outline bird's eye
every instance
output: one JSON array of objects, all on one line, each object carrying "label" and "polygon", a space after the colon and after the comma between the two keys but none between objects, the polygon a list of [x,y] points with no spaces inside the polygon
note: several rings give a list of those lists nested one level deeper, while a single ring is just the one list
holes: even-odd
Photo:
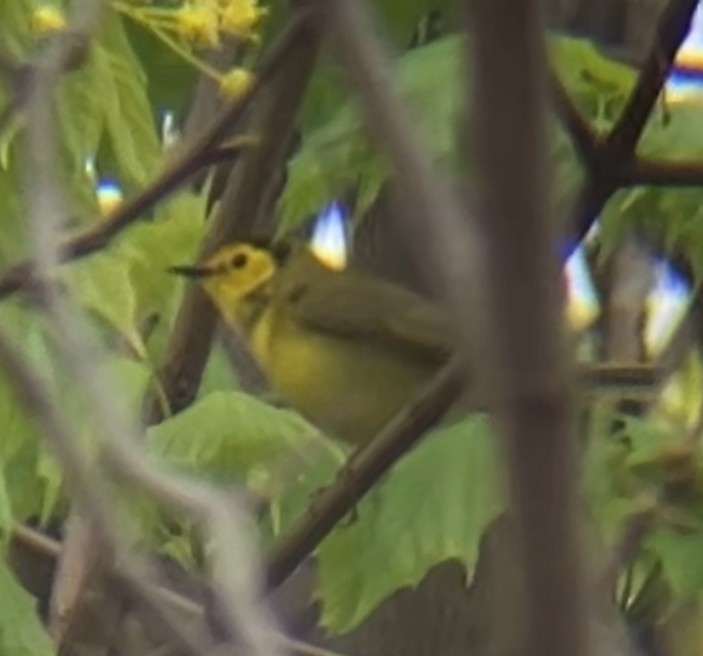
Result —
[{"label": "bird's eye", "polygon": [[243,253],[238,253],[234,255],[231,261],[231,266],[236,269],[240,269],[246,266],[248,259],[247,255]]}]

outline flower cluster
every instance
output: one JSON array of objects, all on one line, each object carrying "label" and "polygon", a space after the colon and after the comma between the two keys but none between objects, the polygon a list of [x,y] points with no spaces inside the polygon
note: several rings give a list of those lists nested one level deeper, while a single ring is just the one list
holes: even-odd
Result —
[{"label": "flower cluster", "polygon": [[48,4],[44,4],[37,7],[32,13],[31,22],[32,29],[35,34],[43,35],[63,29],[66,25],[66,20],[64,14],[58,7]]},{"label": "flower cluster", "polygon": [[216,47],[219,43],[221,35],[229,35],[244,41],[258,41],[258,30],[268,11],[260,6],[257,0],[191,0],[186,2],[174,12],[174,29],[181,38],[196,46]]},{"label": "flower cluster", "polygon": [[156,6],[148,0],[112,0],[112,8],[146,28],[199,70],[219,82],[222,94],[231,99],[236,98],[245,93],[252,83],[251,73],[244,69],[237,67],[223,73],[212,68],[195,53],[198,48],[217,48],[223,36],[229,36],[248,43],[258,43],[262,23],[269,10],[260,6],[260,0],[185,0],[176,7]]}]

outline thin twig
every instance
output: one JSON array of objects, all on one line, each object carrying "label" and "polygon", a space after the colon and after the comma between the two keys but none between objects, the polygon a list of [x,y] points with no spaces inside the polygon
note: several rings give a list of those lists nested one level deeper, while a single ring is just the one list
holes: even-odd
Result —
[{"label": "thin twig", "polygon": [[616,179],[618,186],[622,187],[639,186],[678,187],[703,186],[703,163],[698,161],[687,162],[683,161],[670,161],[646,158],[638,158],[630,162],[622,165],[617,172]]},{"label": "thin twig", "polygon": [[689,33],[691,25],[699,0],[671,0],[660,15],[653,43],[647,55],[636,83],[618,120],[606,140],[606,145],[610,153],[622,161],[631,157],[667,78],[679,47]]},{"label": "thin twig", "polygon": [[[63,547],[60,542],[30,527],[18,523],[13,529],[13,535],[19,542],[42,555],[53,559],[57,559]],[[163,586],[154,585],[154,594],[174,610],[192,619],[200,619],[205,617],[205,610],[202,605],[183,595]],[[297,640],[293,639],[279,632],[276,637],[284,647],[294,653],[310,656],[340,656],[340,654]],[[121,576],[118,569],[108,575]]]},{"label": "thin twig", "polygon": [[48,446],[59,462],[69,487],[74,491],[76,499],[90,516],[97,528],[102,548],[113,553],[121,563],[128,583],[154,611],[164,618],[174,643],[185,649],[194,656],[200,656],[208,646],[194,641],[189,632],[183,631],[181,625],[155,593],[151,581],[156,580],[149,565],[134,552],[126,541],[124,533],[112,520],[113,499],[104,484],[104,480],[92,466],[67,429],[43,382],[15,352],[8,338],[0,332],[0,366],[14,383],[14,389],[27,412],[41,427]]},{"label": "thin twig", "polygon": [[552,73],[550,80],[552,101],[557,115],[563,124],[571,138],[578,154],[585,167],[590,170],[596,165],[598,152],[600,145],[600,136],[581,114],[556,74]]},{"label": "thin twig", "polygon": [[[241,636],[244,646],[254,654],[277,654],[279,649],[265,628],[272,622],[258,600],[256,556],[251,541],[247,515],[235,499],[166,471],[158,462],[148,457],[136,439],[137,430],[110,385],[99,358],[100,350],[68,293],[58,294],[49,277],[63,254],[60,244],[60,229],[66,218],[65,205],[56,174],[58,158],[55,117],[52,110],[53,92],[59,74],[61,57],[65,55],[57,41],[56,52],[49,49],[46,62],[36,68],[31,92],[27,105],[28,218],[38,287],[42,294],[42,310],[55,345],[66,362],[68,370],[88,399],[100,445],[108,459],[102,460],[129,481],[138,483],[203,523],[212,541],[214,584],[229,629]],[[98,538],[110,551],[114,551],[141,603],[145,603],[189,651],[195,653],[207,646],[184,630],[144,583],[149,579],[149,564],[131,550],[110,512],[111,495],[103,474],[94,468],[63,424],[41,382],[7,344],[2,343],[0,359],[16,385],[29,412],[34,410],[46,433],[53,438],[55,452],[77,492],[75,501],[80,511],[87,514]],[[101,6],[97,0],[84,0],[83,18]],[[217,135],[211,133],[205,136],[213,140]]]},{"label": "thin twig", "polygon": [[273,393],[266,375],[243,334],[239,330],[235,330],[230,326],[219,325],[218,340],[231,364],[233,370],[237,375],[242,390],[256,396],[267,396],[271,401]]}]

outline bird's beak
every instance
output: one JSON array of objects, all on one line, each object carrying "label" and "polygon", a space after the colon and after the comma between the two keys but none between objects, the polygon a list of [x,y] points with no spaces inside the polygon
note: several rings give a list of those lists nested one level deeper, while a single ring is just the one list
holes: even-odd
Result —
[{"label": "bird's beak", "polygon": [[168,268],[166,272],[190,278],[202,278],[214,275],[217,271],[210,268],[184,265],[186,266],[173,266]]}]

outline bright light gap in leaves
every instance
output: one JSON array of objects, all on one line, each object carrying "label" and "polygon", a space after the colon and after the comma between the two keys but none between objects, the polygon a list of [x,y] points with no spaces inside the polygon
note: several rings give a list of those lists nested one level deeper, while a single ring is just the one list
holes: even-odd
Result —
[{"label": "bright light gap in leaves", "polygon": [[342,270],[347,267],[349,250],[347,217],[343,206],[338,202],[333,202],[320,212],[315,221],[310,246],[312,251],[318,259],[334,270]]},{"label": "bright light gap in leaves", "polygon": [[694,15],[691,28],[687,37],[682,44],[678,52],[666,86],[667,102],[674,102],[695,99],[699,101],[703,100],[703,8],[700,4]]}]

